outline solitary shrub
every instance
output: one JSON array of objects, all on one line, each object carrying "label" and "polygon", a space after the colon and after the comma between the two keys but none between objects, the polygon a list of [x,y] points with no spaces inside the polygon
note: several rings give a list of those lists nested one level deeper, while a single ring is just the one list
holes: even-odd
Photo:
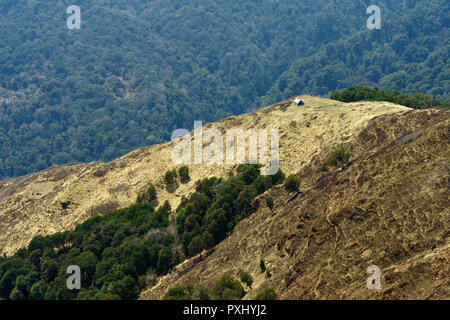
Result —
[{"label": "solitary shrub", "polygon": [[164,295],[163,299],[166,300],[190,300],[194,291],[194,287],[192,285],[188,284],[188,285],[179,286],[169,289],[167,293]]},{"label": "solitary shrub", "polygon": [[267,270],[266,269],[265,263],[263,259],[261,259],[260,262],[260,267],[261,273],[263,273]]},{"label": "solitary shrub", "polygon": [[164,180],[166,184],[166,185],[170,185],[174,183],[175,183],[175,179],[177,178],[177,174],[175,169],[173,170],[169,170],[165,173]]},{"label": "solitary shrub", "polygon": [[141,202],[139,203],[146,202],[151,202],[157,199],[157,193],[156,189],[152,183],[150,182],[145,190],[138,195],[137,202]]},{"label": "solitary shrub", "polygon": [[270,288],[266,288],[266,289],[255,296],[253,300],[277,300],[277,295],[274,289]]},{"label": "solitary shrub", "polygon": [[240,281],[250,288],[251,289],[253,283],[253,279],[251,275],[247,272],[243,271],[239,274]]},{"label": "solitary shrub", "polygon": [[284,184],[284,186],[287,191],[294,192],[298,192],[300,181],[296,176],[292,175],[289,175]]},{"label": "solitary shrub", "polygon": [[183,166],[179,168],[178,174],[182,182],[184,182],[189,181],[190,177],[189,176],[189,168],[187,166]]},{"label": "solitary shrub", "polygon": [[245,294],[244,290],[240,283],[229,275],[224,275],[218,280],[216,282],[211,292],[212,298],[216,300],[239,300],[243,298]]},{"label": "solitary shrub", "polygon": [[274,202],[273,198],[270,196],[269,195],[266,199],[266,204],[268,208],[272,211]]},{"label": "solitary shrub", "polygon": [[346,150],[345,146],[340,146],[331,153],[326,160],[321,166],[320,170],[323,171],[327,171],[327,166],[343,167],[349,161],[350,155]]}]

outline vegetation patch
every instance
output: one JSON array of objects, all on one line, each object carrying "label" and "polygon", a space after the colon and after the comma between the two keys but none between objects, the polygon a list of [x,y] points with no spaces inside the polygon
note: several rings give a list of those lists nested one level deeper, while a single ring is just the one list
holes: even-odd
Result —
[{"label": "vegetation patch", "polygon": [[396,90],[382,90],[365,86],[354,86],[341,91],[333,91],[330,96],[330,98],[336,100],[344,102],[367,101],[386,101],[416,109],[433,108],[441,108],[450,109],[450,102],[435,99],[422,93],[404,94]]},{"label": "vegetation patch", "polygon": [[[184,198],[176,211],[177,217],[173,222],[174,226],[169,225],[170,205],[166,202],[156,210],[154,204],[157,196],[155,188],[151,182],[138,197],[136,203],[126,208],[117,210],[116,203],[112,202],[92,208],[92,212],[104,214],[94,216],[72,230],[47,236],[36,236],[27,247],[19,250],[11,257],[0,257],[0,298],[19,300],[28,299],[66,300],[71,299],[136,299],[142,289],[155,283],[155,277],[166,274],[173,266],[182,261],[184,254],[177,249],[181,246],[185,255],[191,256],[218,243],[226,237],[240,219],[249,214],[252,201],[258,195],[284,180],[284,175],[280,170],[275,176],[260,176],[260,165],[242,165],[237,168],[237,172],[226,179],[210,178],[199,182],[194,193],[188,198]],[[230,278],[223,278],[210,295],[216,298],[231,299],[240,299],[244,292],[239,282]],[[78,265],[81,271],[82,290],[67,290],[67,268],[72,265]],[[168,297],[183,298],[203,298],[208,295],[203,291],[186,286],[172,291]],[[241,279],[249,288],[253,281],[249,274],[243,273]]]},{"label": "vegetation patch", "polygon": [[349,154],[344,146],[341,146],[339,147],[333,151],[331,153],[327,158],[325,162],[323,162],[320,168],[320,171],[324,172],[328,170],[328,166],[332,166],[341,168],[345,166],[348,162],[350,157],[350,152]]}]

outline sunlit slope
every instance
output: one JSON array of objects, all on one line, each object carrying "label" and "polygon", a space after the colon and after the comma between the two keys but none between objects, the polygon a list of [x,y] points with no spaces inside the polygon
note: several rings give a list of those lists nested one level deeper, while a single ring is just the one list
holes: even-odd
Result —
[{"label": "sunlit slope", "polygon": [[[211,176],[225,176],[231,167],[224,165],[189,165],[191,181],[180,185],[177,190],[166,190],[163,181],[163,176],[166,170],[175,167],[170,156],[175,142],[168,143],[141,148],[109,163],[70,164],[51,168],[47,170],[21,177],[0,181],[0,253],[12,254],[20,248],[26,246],[33,237],[71,229],[96,213],[104,213],[114,208],[127,206],[134,202],[139,191],[151,180],[157,187],[159,204],[168,200],[173,208],[177,207],[182,196],[189,194],[193,189],[196,181]],[[230,117],[217,122],[206,125],[206,128],[215,127],[225,133],[227,129],[279,128],[280,136],[280,166],[286,172],[291,173],[300,171],[315,157],[339,144],[351,142],[371,119],[380,115],[407,112],[407,108],[389,103],[375,102],[342,103],[337,101],[309,96],[300,96],[305,102],[305,106],[297,106],[292,103],[294,98],[243,115]]]}]

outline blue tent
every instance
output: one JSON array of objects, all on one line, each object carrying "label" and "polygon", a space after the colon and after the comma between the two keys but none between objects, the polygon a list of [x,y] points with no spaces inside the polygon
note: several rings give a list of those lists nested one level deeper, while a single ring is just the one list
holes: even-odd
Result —
[{"label": "blue tent", "polygon": [[297,98],[294,102],[294,104],[298,106],[299,105],[304,105],[304,102],[300,99]]}]

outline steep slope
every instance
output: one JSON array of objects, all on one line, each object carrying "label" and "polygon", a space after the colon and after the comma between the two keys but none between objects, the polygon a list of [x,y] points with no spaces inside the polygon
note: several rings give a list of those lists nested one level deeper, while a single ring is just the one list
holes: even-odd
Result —
[{"label": "steep slope", "polygon": [[[20,248],[26,246],[33,237],[71,229],[94,214],[107,212],[118,207],[124,207],[134,202],[139,191],[150,181],[156,185],[160,204],[168,199],[173,209],[179,204],[181,197],[189,194],[193,189],[195,181],[211,176],[224,176],[229,172],[230,166],[189,165],[191,179],[189,183],[180,185],[176,191],[166,190],[161,178],[166,170],[175,167],[171,159],[171,151],[176,142],[141,148],[109,163],[71,164],[56,167],[26,176],[0,181],[0,254],[11,254]],[[402,114],[410,109],[404,107],[384,102],[368,102],[346,103],[308,96],[301,96],[306,105],[299,107],[295,106],[290,99],[268,107],[257,110],[251,113],[227,118],[216,123],[206,124],[206,128],[215,127],[224,132],[228,129],[271,128],[280,128],[280,166],[287,173],[298,172],[310,163],[311,159],[329,151],[338,144],[351,142],[367,124],[370,119],[383,114],[397,113]]]},{"label": "steep slope", "polygon": [[[310,163],[299,170],[297,175],[302,181],[300,194],[289,193],[282,187],[277,187],[260,196],[255,205],[258,209],[250,216],[239,223],[231,234],[202,258],[198,256],[186,261],[175,270],[141,295],[141,299],[161,299],[170,287],[189,283],[210,288],[219,277],[226,273],[236,276],[242,271],[248,271],[255,279],[252,290],[245,298],[250,298],[265,288],[270,287],[283,299],[450,299],[449,275],[450,269],[450,192],[450,111],[412,111],[383,115],[370,120],[367,126],[348,145],[351,155],[349,164],[341,170],[337,169],[321,173],[318,168],[327,155],[321,152]],[[382,273],[380,290],[368,290],[366,286],[367,268],[371,265],[378,265]],[[265,205],[265,198],[269,195],[276,199],[273,214]],[[259,259],[263,259],[272,276],[268,278],[259,270]]]}]

